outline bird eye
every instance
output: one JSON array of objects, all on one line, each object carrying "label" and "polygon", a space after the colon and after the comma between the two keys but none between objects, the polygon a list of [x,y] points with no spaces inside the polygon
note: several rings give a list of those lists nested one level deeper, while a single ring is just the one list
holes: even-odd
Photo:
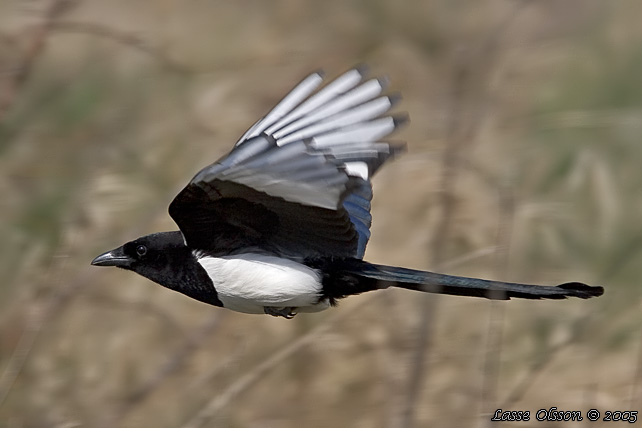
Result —
[{"label": "bird eye", "polygon": [[143,256],[147,253],[147,249],[146,246],[142,245],[138,245],[136,249],[136,252],[138,256]]}]

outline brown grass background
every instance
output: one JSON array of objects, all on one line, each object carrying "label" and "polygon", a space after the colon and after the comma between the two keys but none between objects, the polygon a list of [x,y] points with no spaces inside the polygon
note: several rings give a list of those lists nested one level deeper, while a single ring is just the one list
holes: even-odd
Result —
[{"label": "brown grass background", "polygon": [[[532,411],[553,406],[566,410],[642,410],[642,337],[641,332],[642,212],[642,4],[637,0],[458,0],[194,1],[0,0],[0,427],[424,427],[486,427],[495,408]],[[172,198],[195,172],[228,151],[239,135],[308,73],[322,67],[331,78],[362,61],[391,78],[391,88],[405,96],[399,110],[409,112],[412,123],[395,137],[408,142],[409,152],[383,169],[374,181],[373,234],[366,257],[370,261],[472,276],[536,283],[558,283],[573,280],[606,286],[606,295],[595,300],[490,302],[482,299],[425,296],[397,289],[351,298],[326,313],[298,316],[292,321],[239,314],[201,304],[121,270],[90,268],[92,257],[139,235],[175,227],[165,210]],[[533,421],[500,425],[554,427],[564,423]]]}]

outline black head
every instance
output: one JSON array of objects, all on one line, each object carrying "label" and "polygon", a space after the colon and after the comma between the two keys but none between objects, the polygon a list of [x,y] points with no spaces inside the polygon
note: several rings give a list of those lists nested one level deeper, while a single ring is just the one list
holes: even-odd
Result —
[{"label": "black head", "polygon": [[171,270],[172,266],[184,263],[186,259],[193,257],[190,250],[185,244],[181,232],[163,232],[144,236],[129,242],[120,247],[100,255],[93,260],[91,264],[97,266],[113,266],[134,271],[162,285],[166,285],[165,277]]},{"label": "black head", "polygon": [[191,249],[185,243],[181,232],[165,232],[148,235],[129,242],[120,247],[96,257],[91,264],[97,266],[114,266],[133,271],[163,286],[179,292],[201,301],[218,306],[222,306],[215,289],[206,271],[199,264]]}]

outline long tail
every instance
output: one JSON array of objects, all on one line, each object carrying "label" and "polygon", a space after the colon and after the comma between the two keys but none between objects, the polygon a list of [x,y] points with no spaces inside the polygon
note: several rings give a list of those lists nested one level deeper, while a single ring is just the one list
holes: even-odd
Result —
[{"label": "long tail", "polygon": [[600,296],[605,292],[602,286],[591,286],[577,282],[570,282],[555,286],[545,286],[503,282],[448,275],[397,267],[373,264],[355,259],[332,263],[334,273],[327,276],[324,280],[324,293],[333,303],[335,299],[372,290],[396,287],[425,292],[444,294],[480,297],[497,300],[508,300],[512,298],[535,299],[564,299],[568,297],[576,297],[584,299]]}]

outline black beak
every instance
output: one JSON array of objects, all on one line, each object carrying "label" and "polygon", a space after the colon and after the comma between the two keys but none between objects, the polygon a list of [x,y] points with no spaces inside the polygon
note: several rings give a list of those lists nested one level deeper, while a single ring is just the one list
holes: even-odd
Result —
[{"label": "black beak", "polygon": [[92,265],[97,266],[109,266],[126,267],[130,266],[133,261],[132,259],[124,254],[123,247],[118,248],[100,255],[95,258],[91,263]]}]

